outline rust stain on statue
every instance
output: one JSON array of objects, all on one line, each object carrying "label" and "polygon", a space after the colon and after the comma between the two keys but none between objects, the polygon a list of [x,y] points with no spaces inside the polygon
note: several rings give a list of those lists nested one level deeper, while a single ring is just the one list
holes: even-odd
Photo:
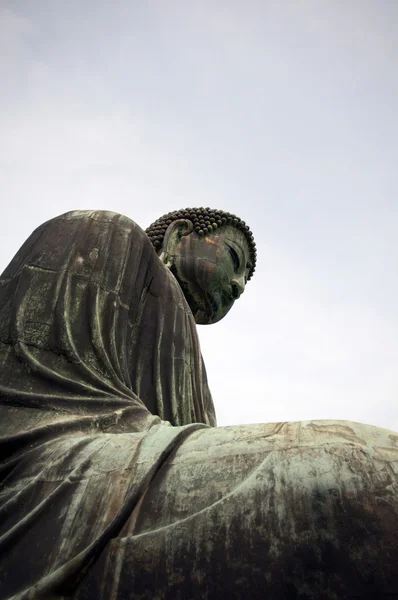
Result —
[{"label": "rust stain on statue", "polygon": [[376,454],[376,458],[386,461],[398,461],[398,448],[388,447],[374,447],[374,450],[378,453],[378,457]]},{"label": "rust stain on statue", "polygon": [[352,428],[346,425],[340,424],[329,424],[309,423],[305,428],[311,429],[315,432],[321,434],[321,436],[326,435],[336,436],[347,440],[356,443],[366,446],[367,445],[364,439],[358,437]]}]

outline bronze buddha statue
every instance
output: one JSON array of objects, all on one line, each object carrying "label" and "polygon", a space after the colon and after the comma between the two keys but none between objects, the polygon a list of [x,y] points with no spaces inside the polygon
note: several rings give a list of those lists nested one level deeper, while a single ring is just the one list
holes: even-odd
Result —
[{"label": "bronze buddha statue", "polygon": [[145,231],[125,216],[105,211],[73,211],[43,224],[29,237],[0,278],[0,597],[5,599],[70,598],[77,600],[229,598],[310,599],[385,598],[398,594],[398,434],[375,427],[342,421],[316,421],[216,427],[215,413],[197,336],[196,324],[213,324],[225,316],[242,293],[255,268],[256,252],[252,233],[244,222],[229,213],[207,209],[185,209],[163,216]]}]

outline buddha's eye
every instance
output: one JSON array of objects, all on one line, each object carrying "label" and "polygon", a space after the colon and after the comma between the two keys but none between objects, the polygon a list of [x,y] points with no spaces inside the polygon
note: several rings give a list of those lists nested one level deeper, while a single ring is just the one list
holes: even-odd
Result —
[{"label": "buddha's eye", "polygon": [[239,270],[240,266],[240,260],[238,255],[236,251],[230,246],[229,247],[229,251],[233,262],[234,268],[235,271]]}]

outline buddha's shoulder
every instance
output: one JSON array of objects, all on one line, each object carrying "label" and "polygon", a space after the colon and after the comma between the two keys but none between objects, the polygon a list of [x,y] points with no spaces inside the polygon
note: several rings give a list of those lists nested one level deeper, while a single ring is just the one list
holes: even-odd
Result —
[{"label": "buddha's shoulder", "polygon": [[133,225],[136,227],[140,227],[137,223],[129,217],[117,212],[106,210],[88,210],[77,210],[69,211],[53,218],[51,221],[59,220],[66,221],[76,221],[89,220],[101,223],[110,223],[121,226],[124,225]]}]

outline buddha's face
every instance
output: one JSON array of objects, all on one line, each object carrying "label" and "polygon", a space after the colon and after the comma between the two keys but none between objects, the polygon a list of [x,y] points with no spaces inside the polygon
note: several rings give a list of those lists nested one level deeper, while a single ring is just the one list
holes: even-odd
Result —
[{"label": "buddha's face", "polygon": [[205,236],[200,236],[194,231],[182,236],[171,236],[167,247],[168,265],[178,281],[195,318],[197,324],[209,324],[217,322],[225,316],[231,308],[237,298],[243,293],[251,266],[248,243],[243,233],[233,226],[227,225]]}]

